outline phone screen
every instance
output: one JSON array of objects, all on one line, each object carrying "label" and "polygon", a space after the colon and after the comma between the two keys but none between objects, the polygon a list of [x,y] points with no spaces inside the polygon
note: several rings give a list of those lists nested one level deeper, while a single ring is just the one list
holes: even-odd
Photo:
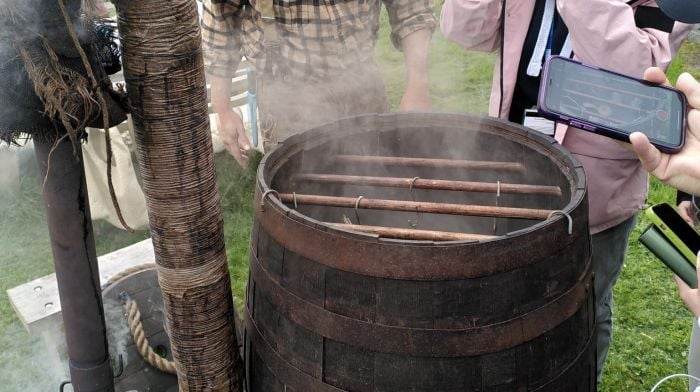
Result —
[{"label": "phone screen", "polygon": [[700,250],[700,235],[668,204],[660,204],[652,207],[655,214],[667,225],[670,230],[674,232],[679,239],[689,248],[692,253],[696,255]]},{"label": "phone screen", "polygon": [[610,129],[625,136],[637,131],[644,133],[652,143],[672,148],[680,147],[683,141],[685,106],[685,99],[681,93],[676,90],[652,84],[612,72],[588,66],[575,61],[559,57],[552,57],[549,62],[544,89],[544,101],[545,111],[554,113],[565,118],[581,120],[583,125],[592,124],[583,128],[593,131],[602,128]]}]

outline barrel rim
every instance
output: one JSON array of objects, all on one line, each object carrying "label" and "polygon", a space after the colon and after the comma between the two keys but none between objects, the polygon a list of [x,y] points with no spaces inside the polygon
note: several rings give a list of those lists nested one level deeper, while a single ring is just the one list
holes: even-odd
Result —
[{"label": "barrel rim", "polygon": [[[536,232],[547,238],[550,253],[570,245],[579,236],[588,236],[588,224],[585,174],[581,164],[553,139],[520,126],[498,119],[465,114],[441,113],[401,113],[397,114],[372,114],[349,117],[314,128],[306,132],[292,136],[284,141],[263,158],[258,169],[255,199],[256,204],[255,217],[268,232],[281,234],[277,239],[296,235],[297,238],[281,245],[306,257],[344,271],[379,277],[415,280],[446,279],[464,279],[505,271],[526,266],[530,263],[516,253],[525,246],[537,248],[526,243],[529,235]],[[377,235],[336,228],[288,207],[277,198],[270,195],[275,193],[269,186],[269,182],[284,164],[287,158],[309,148],[324,144],[337,138],[338,132],[349,135],[365,132],[372,132],[400,127],[423,128],[429,122],[433,126],[452,126],[456,123],[476,123],[486,126],[476,131],[497,134],[505,133],[510,140],[524,145],[548,157],[561,168],[563,174],[569,179],[571,198],[562,210],[573,218],[573,232],[569,231],[568,217],[557,215],[524,228],[492,239],[460,241],[420,241],[383,238]],[[437,257],[453,257],[468,250],[472,255],[493,252],[505,252],[517,258],[508,265],[459,266],[449,270],[436,271],[428,265],[416,265],[425,263],[424,255],[413,254],[427,249],[438,250]],[[387,250],[383,252],[373,249],[387,265],[379,263],[367,263],[357,259],[351,260],[353,255],[335,255],[328,245],[334,238],[353,242],[359,256],[363,248],[378,247]],[[316,238],[322,244],[310,244],[308,238]],[[390,254],[398,249],[403,249],[400,256]],[[502,249],[496,250],[496,243]]]},{"label": "barrel rim", "polygon": [[[443,122],[465,120],[469,122],[479,122],[492,127],[479,131],[494,134],[498,130],[510,132],[511,140],[525,145],[542,154],[549,148],[557,159],[552,161],[561,168],[566,167],[573,169],[570,173],[562,172],[570,178],[571,199],[561,211],[569,214],[582,203],[587,193],[585,173],[582,164],[554,139],[534,130],[498,118],[462,113],[449,113],[411,112],[409,113],[390,113],[368,114],[345,117],[333,122],[320,125],[304,132],[293,135],[281,142],[262,158],[256,175],[258,188],[263,193],[271,189],[268,179],[273,177],[277,169],[282,165],[278,163],[284,156],[292,155],[298,151],[286,151],[295,146],[307,146],[310,139],[336,135],[348,128],[344,124],[362,122],[372,125],[380,124],[381,129],[395,126],[399,122],[412,127],[428,118],[433,123],[442,116]],[[330,230],[370,239],[379,239],[386,242],[407,243],[415,244],[422,243],[431,246],[438,244],[450,244],[459,245],[480,242],[496,241],[508,237],[526,234],[545,226],[567,218],[560,215],[518,230],[491,239],[447,241],[425,241],[392,239],[373,234],[343,229],[330,226],[305,215],[301,214],[316,225],[321,225]],[[267,198],[264,203],[272,203],[287,213],[294,210],[289,208],[277,198]],[[344,132],[345,136],[369,131],[361,130],[356,132]],[[271,163],[275,164],[274,172],[271,170],[265,171]],[[327,138],[315,144],[333,140],[332,136]]]}]

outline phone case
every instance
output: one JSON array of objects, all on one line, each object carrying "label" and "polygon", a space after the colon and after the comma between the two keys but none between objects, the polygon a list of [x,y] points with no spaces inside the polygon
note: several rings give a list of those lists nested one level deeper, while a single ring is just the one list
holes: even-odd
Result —
[{"label": "phone case", "polygon": [[686,245],[663,221],[659,216],[654,213],[654,212],[651,206],[645,210],[645,215],[652,223],[673,245],[685,258],[687,260],[694,265],[697,258],[697,255],[692,252]]},{"label": "phone case", "polygon": [[692,288],[697,288],[697,273],[695,267],[690,263],[686,259],[667,239],[654,225],[650,225],[642,234],[639,238],[639,241],[687,284]]},{"label": "phone case", "polygon": [[[550,63],[555,59],[560,59],[589,68],[620,76],[627,79],[639,80],[623,74],[611,71],[560,56],[551,56],[546,61],[543,68],[537,104],[537,110],[543,117],[553,121],[566,124],[570,126],[609,137],[629,143],[629,135],[616,129],[589,122],[583,119],[572,118],[549,110],[545,105],[545,99],[547,92],[547,85]],[[679,152],[685,143],[685,130],[688,122],[684,116],[682,123],[681,137],[679,145],[666,145],[652,142],[660,151],[671,154]],[[684,108],[684,114],[687,110],[687,104],[684,94],[679,94]],[[668,87],[659,86],[663,89]]]}]

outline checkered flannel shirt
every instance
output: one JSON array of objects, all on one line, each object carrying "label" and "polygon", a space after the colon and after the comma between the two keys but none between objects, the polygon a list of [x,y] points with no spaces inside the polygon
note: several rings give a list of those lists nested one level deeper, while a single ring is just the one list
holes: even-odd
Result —
[{"label": "checkered flannel shirt", "polygon": [[[275,65],[286,76],[301,80],[320,79],[332,75],[345,68],[373,61],[374,46],[379,28],[380,8],[383,1],[387,9],[392,30],[391,39],[396,48],[401,48],[401,40],[413,32],[426,28],[432,32],[437,25],[431,0],[323,0],[319,1],[275,0],[274,9],[278,32],[279,50]],[[208,74],[223,77],[232,77],[243,55],[259,70],[265,70],[265,52],[263,48],[263,29],[260,15],[255,9],[255,0],[250,0],[253,6],[247,4],[248,0],[204,0],[202,27],[206,69]]]}]

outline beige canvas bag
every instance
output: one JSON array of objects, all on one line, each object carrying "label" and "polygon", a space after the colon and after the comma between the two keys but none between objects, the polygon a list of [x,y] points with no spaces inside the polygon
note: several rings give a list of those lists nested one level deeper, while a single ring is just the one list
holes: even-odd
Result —
[{"label": "beige canvas bag", "polygon": [[[132,229],[144,229],[148,227],[148,220],[145,197],[139,183],[132,163],[130,151],[116,127],[111,127],[110,132],[112,151],[112,180],[116,196],[125,221]],[[110,197],[107,180],[107,164],[104,129],[88,128],[88,143],[83,144],[84,165],[92,219],[103,219],[117,227],[122,228]]]}]

